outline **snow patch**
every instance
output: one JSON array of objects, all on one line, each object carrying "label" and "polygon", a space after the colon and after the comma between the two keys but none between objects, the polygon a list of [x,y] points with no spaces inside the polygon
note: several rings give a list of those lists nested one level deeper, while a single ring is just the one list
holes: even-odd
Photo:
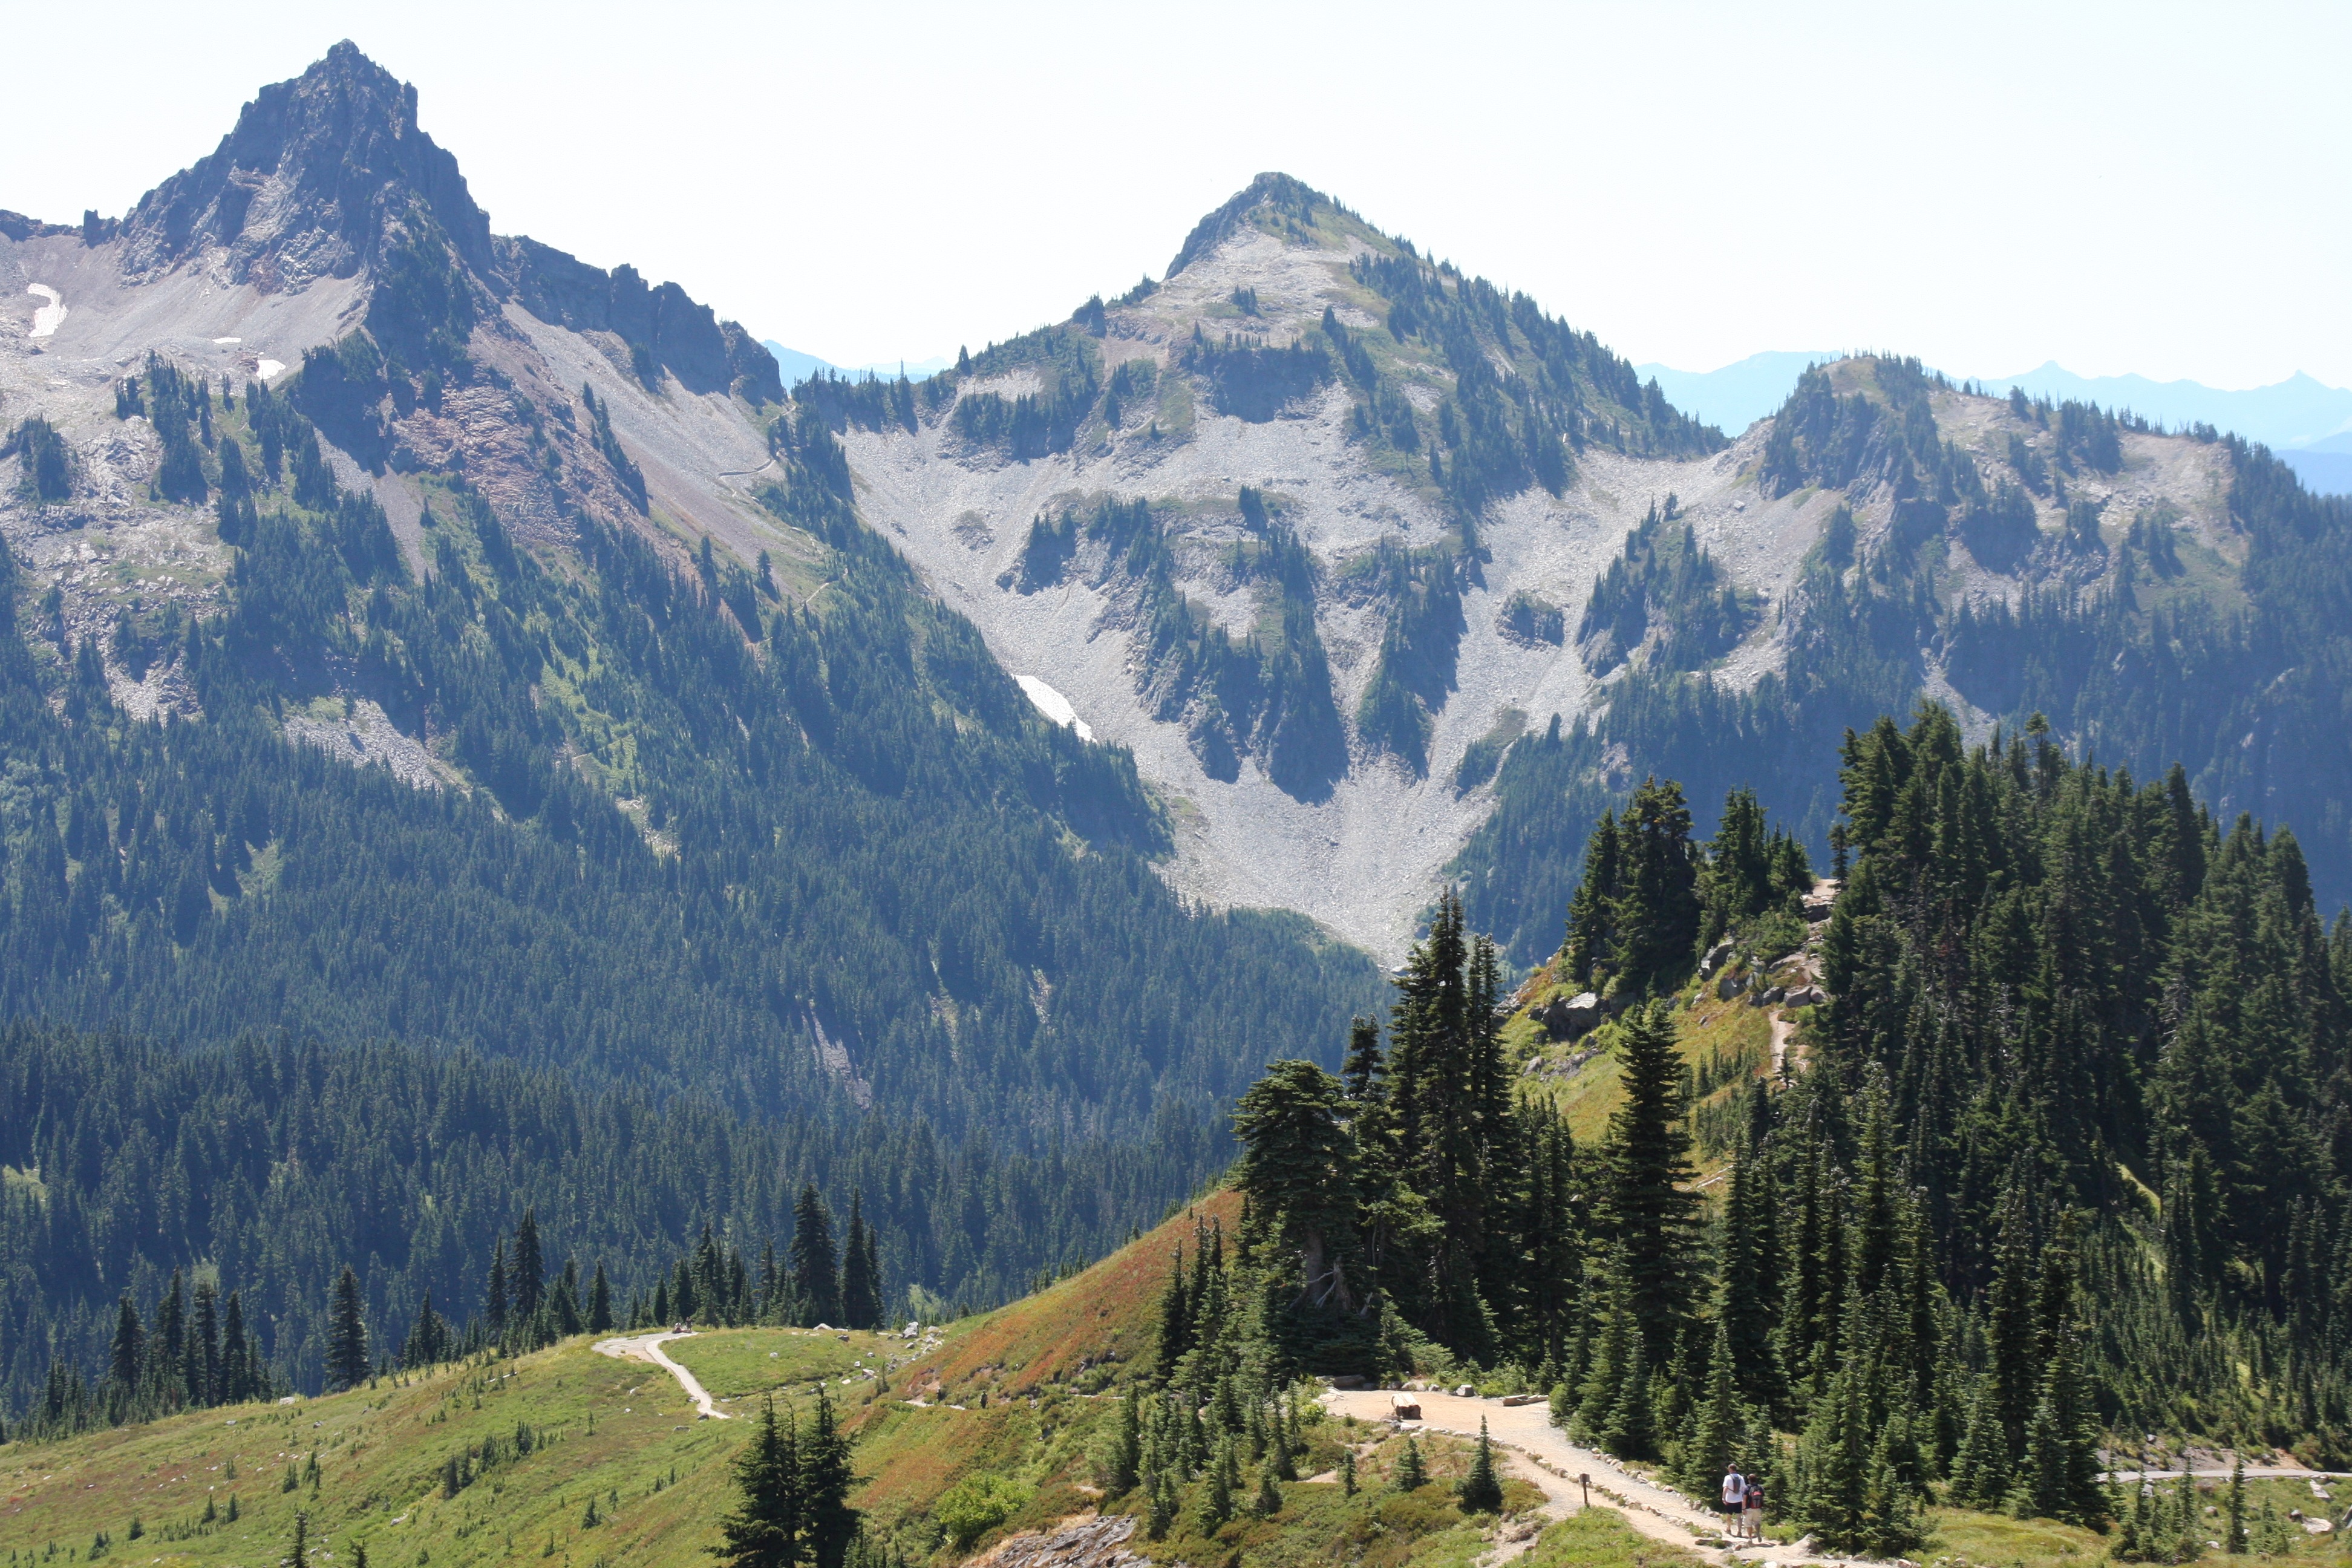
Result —
[{"label": "snow patch", "polygon": [[1056,724],[1073,729],[1081,740],[1091,742],[1095,739],[1092,728],[1077,717],[1074,705],[1061,693],[1042,679],[1028,674],[1015,677],[1018,684],[1041,712]]},{"label": "snow patch", "polygon": [[36,283],[28,286],[26,292],[34,296],[46,299],[47,304],[37,310],[28,336],[34,340],[52,336],[68,313],[58,290],[52,287]]},{"label": "snow patch", "polygon": [[226,337],[215,337],[211,341],[216,345],[226,345],[238,344],[242,342],[242,338],[236,336],[227,336]]},{"label": "snow patch", "polygon": [[257,363],[257,374],[264,382],[268,382],[286,368],[283,363],[273,359],[262,358]]}]

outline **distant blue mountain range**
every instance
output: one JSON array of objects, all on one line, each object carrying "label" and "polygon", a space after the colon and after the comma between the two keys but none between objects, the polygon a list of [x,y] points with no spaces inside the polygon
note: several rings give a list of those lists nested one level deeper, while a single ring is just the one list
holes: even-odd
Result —
[{"label": "distant blue mountain range", "polygon": [[830,373],[855,380],[869,375],[893,380],[902,373],[910,380],[919,381],[947,368],[953,363],[942,355],[918,362],[894,363],[845,367],[835,365],[814,355],[794,350],[771,340],[762,342],[779,364],[783,383],[789,387],[815,375]]},{"label": "distant blue mountain range", "polygon": [[[2000,395],[2018,385],[2032,395],[2088,401],[2111,408],[2126,408],[2174,429],[2200,422],[2263,443],[2295,469],[2308,489],[2324,493],[2352,494],[2352,391],[2331,387],[2300,373],[2275,384],[2246,390],[2221,390],[2189,381],[2158,382],[2137,375],[2084,377],[2052,363],[2014,376],[1979,378],[1987,391]],[[1691,373],[1653,363],[1636,367],[1644,378],[1654,377],[1675,405],[1735,435],[1778,408],[1807,365],[1843,357],[1836,351],[1761,353],[1710,373]]]}]

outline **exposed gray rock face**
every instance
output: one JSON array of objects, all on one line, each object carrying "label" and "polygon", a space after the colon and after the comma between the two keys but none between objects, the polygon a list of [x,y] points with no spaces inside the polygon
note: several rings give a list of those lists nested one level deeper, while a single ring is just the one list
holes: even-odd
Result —
[{"label": "exposed gray rock face", "polygon": [[1147,1560],[1125,1549],[1136,1523],[1130,1515],[1098,1516],[1052,1531],[1024,1533],[1009,1538],[972,1563],[972,1568],[1145,1568]]},{"label": "exposed gray rock face", "polygon": [[[151,190],[120,226],[122,280],[147,284],[184,265],[200,265],[220,284],[248,285],[264,293],[299,292],[322,279],[369,277],[376,293],[390,278],[404,292],[401,310],[494,315],[497,304],[511,298],[541,320],[581,332],[611,331],[624,342],[637,379],[656,389],[665,369],[695,395],[739,393],[755,403],[780,403],[784,393],[774,360],[739,322],[722,321],[673,281],[652,286],[625,263],[608,273],[532,239],[494,237],[453,156],[417,127],[417,94],[345,40],[297,79],[263,88],[215,153]],[[21,218],[0,222],[0,232],[17,239],[78,231]],[[436,275],[445,245],[464,276],[446,284]],[[475,296],[445,301],[421,283]],[[380,297],[369,314],[372,327],[384,312]]]},{"label": "exposed gray rock face", "polygon": [[627,263],[606,272],[536,240],[521,237],[498,241],[504,277],[511,281],[517,301],[541,321],[579,331],[611,331],[633,348],[641,379],[654,367],[667,367],[688,390],[698,394],[737,392],[756,403],[781,403],[784,393],[776,359],[737,321],[719,321],[710,307],[696,302],[674,281],[652,287]]},{"label": "exposed gray rock face", "polygon": [[1555,1038],[1574,1038],[1591,1030],[1601,1021],[1609,1010],[1596,993],[1585,992],[1570,998],[1556,998],[1534,1016]]},{"label": "exposed gray rock face", "polygon": [[[68,501],[37,505],[19,495],[14,458],[0,458],[0,534],[37,591],[58,590],[55,638],[103,647],[118,616],[209,613],[231,563],[210,502],[159,499],[152,483],[162,451],[144,416],[118,417],[116,384],[154,355],[211,388],[294,384],[299,406],[318,424],[339,481],[381,501],[415,571],[426,570],[418,470],[459,471],[526,548],[570,548],[585,516],[637,527],[649,510],[750,563],[763,551],[787,560],[805,543],[751,500],[772,462],[761,407],[783,396],[772,355],[673,282],[653,287],[628,267],[607,273],[533,241],[495,237],[452,157],[418,129],[415,92],[344,43],[295,79],[263,88],[211,155],[156,185],[121,221],[89,214],[75,226],[0,213],[0,410],[47,419],[73,453],[75,481]],[[435,776],[390,723],[364,709],[357,719],[289,714],[288,731],[347,761],[380,763],[410,783],[430,786]],[[119,668],[107,652],[109,682],[132,712],[194,711],[189,686],[172,668]],[[658,544],[684,563],[686,552],[667,533]]]},{"label": "exposed gray rock face", "polygon": [[488,216],[473,201],[454,157],[417,129],[415,92],[344,40],[299,78],[263,88],[214,153],[149,191],[123,222],[121,270],[127,281],[147,281],[193,258],[210,258],[222,282],[251,284],[266,292],[301,289],[321,278],[349,278],[381,259],[387,227],[420,205],[472,270],[487,274],[494,260]]}]

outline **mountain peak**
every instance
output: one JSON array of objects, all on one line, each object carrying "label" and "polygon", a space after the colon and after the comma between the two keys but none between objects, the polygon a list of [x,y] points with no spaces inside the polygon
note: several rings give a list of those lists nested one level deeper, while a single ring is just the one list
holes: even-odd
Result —
[{"label": "mountain peak", "polygon": [[1168,268],[1164,278],[1171,279],[1247,223],[1259,208],[1271,205],[1283,214],[1304,220],[1309,218],[1318,206],[1333,205],[1331,199],[1286,174],[1270,171],[1258,174],[1249,184],[1198,222]]},{"label": "mountain peak", "polygon": [[455,159],[417,127],[417,93],[344,39],[297,78],[263,88],[213,153],[150,191],[123,222],[123,273],[133,279],[151,276],[194,258],[208,258],[228,282],[250,282],[268,291],[298,290],[323,277],[351,277],[375,258],[387,226],[423,209],[477,270],[488,271],[492,257],[488,216],[472,200]]}]

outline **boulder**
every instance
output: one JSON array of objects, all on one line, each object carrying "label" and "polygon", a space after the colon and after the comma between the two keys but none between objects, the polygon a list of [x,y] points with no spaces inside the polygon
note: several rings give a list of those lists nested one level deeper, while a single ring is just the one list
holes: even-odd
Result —
[{"label": "boulder", "polygon": [[1825,1000],[1825,995],[1819,986],[1810,984],[1789,990],[1783,999],[1785,1006],[1808,1006],[1819,1005]]},{"label": "boulder", "polygon": [[1712,978],[1729,958],[1734,943],[1727,938],[1714,945],[1703,958],[1699,970],[1699,979],[1704,980]]},{"label": "boulder", "polygon": [[1456,1397],[1475,1397],[1477,1392],[1475,1386],[1466,1383],[1457,1386],[1454,1391]]},{"label": "boulder", "polygon": [[1554,1038],[1573,1038],[1587,1032],[1601,1021],[1607,1010],[1595,993],[1586,992],[1569,998],[1556,997],[1544,1006],[1536,1010],[1534,1016]]},{"label": "boulder", "polygon": [[1719,1000],[1729,1000],[1746,990],[1748,983],[1746,977],[1728,973],[1722,975],[1716,983],[1716,993]]}]

